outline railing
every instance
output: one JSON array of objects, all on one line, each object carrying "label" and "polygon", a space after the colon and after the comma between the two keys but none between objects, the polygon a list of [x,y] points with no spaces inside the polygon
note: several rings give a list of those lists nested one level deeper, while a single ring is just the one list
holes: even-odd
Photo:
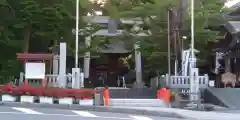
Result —
[{"label": "railing", "polygon": [[[47,74],[45,77],[46,83],[46,87],[58,87],[59,85],[58,83],[60,75],[59,77],[59,75]],[[76,77],[71,74],[67,74],[65,75],[66,83],[66,87],[68,88],[72,88],[73,77]],[[29,85],[36,87],[42,86],[41,85],[42,80],[28,80]],[[18,83],[23,84],[24,79],[25,81],[24,74],[20,74],[20,82]],[[77,76],[80,77],[82,76]]]},{"label": "railing", "polygon": [[[170,76],[167,74],[165,77],[166,83],[170,86],[168,87],[175,88],[189,88],[190,86],[190,76]],[[209,78],[207,74],[203,75],[205,76],[198,76],[199,82],[199,87],[202,88],[207,88],[209,84]],[[168,78],[170,77],[170,79]],[[171,81],[168,81],[169,80]]]},{"label": "railing", "polygon": [[[65,74],[67,86],[69,88],[63,87],[58,87],[59,79],[59,75],[45,75],[45,79],[46,85],[42,86],[42,80],[30,80],[32,79],[26,80],[29,82],[25,82],[24,74],[22,74],[24,73],[20,74],[19,85],[16,84],[16,82],[11,82],[7,84],[0,85],[0,94],[4,94],[16,96],[22,95],[39,96],[43,96],[59,98],[70,97],[76,99],[93,99],[94,94],[98,91],[91,89],[83,89],[85,88],[79,89],[70,89],[75,87],[72,86],[72,84],[75,76],[74,76],[71,74]],[[76,77],[82,77],[82,75],[80,75]]]},{"label": "railing", "polygon": [[[58,85],[59,75],[51,75],[49,74],[45,76],[45,77],[47,84],[48,87],[57,87]],[[72,74],[69,74],[65,75],[66,82],[67,84],[67,88],[71,88],[72,86],[72,81],[73,75]]]}]

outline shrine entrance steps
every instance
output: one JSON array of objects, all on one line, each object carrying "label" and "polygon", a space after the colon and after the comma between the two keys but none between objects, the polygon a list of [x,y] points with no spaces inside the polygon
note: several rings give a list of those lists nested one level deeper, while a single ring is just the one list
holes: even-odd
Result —
[{"label": "shrine entrance steps", "polygon": [[208,103],[229,108],[229,109],[233,109],[240,110],[240,88],[209,88],[205,89],[203,96],[204,94],[204,102],[207,103]]}]

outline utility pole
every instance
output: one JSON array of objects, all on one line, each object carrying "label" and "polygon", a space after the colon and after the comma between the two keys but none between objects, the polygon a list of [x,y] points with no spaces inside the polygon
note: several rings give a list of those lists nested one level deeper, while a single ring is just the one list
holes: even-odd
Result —
[{"label": "utility pole", "polygon": [[[191,51],[192,59],[194,54],[194,48],[195,50],[194,45],[195,37],[194,24],[195,24],[194,21],[194,0],[191,0]],[[193,65],[195,62],[195,60],[190,60],[194,63],[192,64],[193,66],[190,67],[192,68],[196,66]]]},{"label": "utility pole", "polygon": [[183,41],[184,43],[183,38],[183,33],[182,35],[183,27],[184,18],[185,14],[184,16],[185,12],[184,8],[185,4],[185,1],[187,0],[180,0],[179,13],[179,36],[180,50],[181,50],[180,53],[181,53],[180,56],[182,56],[182,53],[184,48]]},{"label": "utility pole", "polygon": [[173,8],[171,12],[170,10],[171,20],[170,18],[171,23],[170,21],[171,25],[170,24],[171,28],[171,38],[172,36],[171,40],[173,43],[173,48],[172,46],[173,50],[174,64],[174,75],[177,75],[178,73],[178,67],[179,51],[179,40],[178,36],[179,30],[179,22],[178,13],[176,9],[177,8]]},{"label": "utility pole", "polygon": [[171,8],[169,11],[169,33],[170,49],[171,53],[172,53],[171,57],[171,61],[172,63],[173,61],[174,65],[175,66],[170,68],[174,68],[174,75],[177,75],[178,74],[178,70],[179,66],[178,67],[179,57],[180,48],[179,39],[179,22],[178,13],[176,8]]},{"label": "utility pole", "polygon": [[72,87],[75,88],[79,88],[80,86],[79,82],[84,80],[81,80],[79,76],[80,76],[81,72],[80,74],[80,69],[78,64],[79,60],[78,62],[79,54],[78,56],[79,51],[78,53],[79,49],[79,7],[80,5],[79,0],[76,0],[76,26],[75,30],[76,28],[75,41],[75,66],[76,67],[72,68],[73,77],[74,76],[72,80],[73,81],[72,83]]},{"label": "utility pole", "polygon": [[[183,34],[184,27],[184,23],[186,12],[186,10],[189,8],[186,8],[189,0],[179,0],[179,6],[177,14],[177,18],[176,33],[177,49],[177,65],[178,63],[177,67],[180,68],[182,68],[183,64],[182,63],[182,57],[184,49],[184,40],[186,39]],[[181,70],[177,72],[182,72],[182,70]]]},{"label": "utility pole", "polygon": [[[170,25],[171,27],[170,20],[170,16],[171,16],[170,12],[172,9],[173,8],[169,7],[168,12],[168,43],[167,41],[168,45],[168,75],[171,76],[171,28]],[[167,81],[168,81],[167,85],[170,85],[170,83],[169,83],[171,79],[170,80],[170,76]]]},{"label": "utility pole", "polygon": [[76,36],[75,41],[75,68],[78,68],[78,56],[79,42],[79,0],[76,0],[76,33],[75,38]]}]

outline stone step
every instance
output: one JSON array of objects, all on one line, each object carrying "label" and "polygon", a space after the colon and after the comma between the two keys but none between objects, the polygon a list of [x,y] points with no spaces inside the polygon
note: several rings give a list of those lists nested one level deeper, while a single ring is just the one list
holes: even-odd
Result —
[{"label": "stone step", "polygon": [[157,99],[110,99],[109,101],[109,105],[112,106],[138,106],[145,107],[143,106],[148,107],[166,107],[165,103],[161,100]]}]

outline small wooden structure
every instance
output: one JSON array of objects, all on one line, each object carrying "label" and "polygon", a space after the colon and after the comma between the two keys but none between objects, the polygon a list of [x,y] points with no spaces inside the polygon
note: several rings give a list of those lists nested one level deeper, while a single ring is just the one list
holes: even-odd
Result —
[{"label": "small wooden structure", "polygon": [[[30,63],[43,63],[44,67],[45,65],[46,61],[47,62],[51,63],[49,64],[51,65],[53,57],[53,54],[49,54],[35,53],[17,53],[16,56],[17,54],[17,59],[18,59],[24,63],[25,65],[25,73],[27,70],[26,65]],[[41,84],[42,82],[42,87],[46,87],[46,81],[45,77],[43,78],[39,78],[37,79],[42,79]],[[28,79],[25,79],[25,85],[28,85],[28,81],[30,81],[30,79],[26,80]],[[23,80],[22,80],[18,82],[23,82]],[[51,66],[50,67],[51,69]],[[45,73],[45,70],[44,71]]]},{"label": "small wooden structure", "polygon": [[25,64],[27,62],[44,62],[50,65],[48,67],[49,69],[49,73],[51,73],[52,69],[51,71],[52,66],[52,62],[54,54],[48,53],[17,53],[16,55],[18,60],[19,60]]},{"label": "small wooden structure", "polygon": [[[92,97],[95,92],[95,90],[91,89],[70,89],[60,88],[46,87],[46,83],[44,83],[45,81],[42,82],[42,87],[38,87],[28,86],[28,80],[25,80],[24,85],[21,85],[17,87],[13,87],[13,86],[11,83],[6,85],[0,86],[0,89],[1,93],[5,94],[18,95],[23,95],[42,96],[47,96],[51,97],[62,98],[71,96],[72,98],[79,99],[91,98],[92,100]],[[17,53],[17,59],[21,60],[25,65],[28,62],[38,62],[42,63],[49,62],[50,64],[50,66],[47,66],[51,68],[51,64],[51,63],[53,59],[53,54],[32,53],[31,53]],[[49,76],[53,76],[51,75],[46,75],[46,77]]]}]

